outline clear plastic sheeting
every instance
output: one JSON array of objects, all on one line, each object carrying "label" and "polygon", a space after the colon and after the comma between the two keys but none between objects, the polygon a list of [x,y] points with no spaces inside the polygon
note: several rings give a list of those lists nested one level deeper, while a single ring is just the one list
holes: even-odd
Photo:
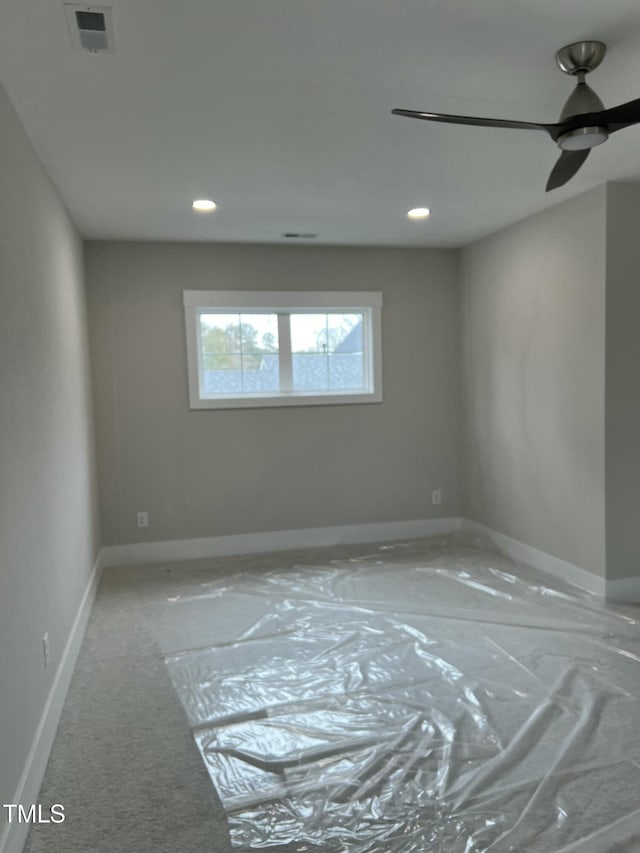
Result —
[{"label": "clear plastic sheeting", "polygon": [[146,610],[209,774],[226,811],[233,845],[259,847],[293,844],[295,849],[379,853],[504,851],[581,852],[640,851],[640,632],[634,609],[609,608],[587,594],[558,584],[491,551],[485,543],[457,536],[367,548],[363,555],[330,559],[316,551],[305,565],[280,554],[263,557],[224,576],[175,583],[172,593]]}]

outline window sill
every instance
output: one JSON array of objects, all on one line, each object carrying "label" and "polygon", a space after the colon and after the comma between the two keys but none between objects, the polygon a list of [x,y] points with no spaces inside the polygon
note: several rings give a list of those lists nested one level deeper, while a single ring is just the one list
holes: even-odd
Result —
[{"label": "window sill", "polygon": [[382,403],[382,394],[367,392],[342,393],[338,394],[313,392],[296,392],[289,394],[278,394],[255,397],[242,396],[232,397],[228,396],[216,398],[201,398],[191,403],[190,408],[194,410],[260,408],[267,408],[303,406],[339,405]]}]

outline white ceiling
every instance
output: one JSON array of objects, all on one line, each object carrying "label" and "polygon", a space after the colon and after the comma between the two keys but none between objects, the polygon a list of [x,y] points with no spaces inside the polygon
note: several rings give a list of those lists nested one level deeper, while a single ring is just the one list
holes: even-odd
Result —
[{"label": "white ceiling", "polygon": [[[573,83],[554,66],[556,48],[587,37],[607,41],[609,53],[590,81],[608,107],[640,96],[640,2],[631,0],[263,0],[112,0],[116,53],[103,56],[73,51],[61,0],[2,0],[0,7],[0,78],[82,234],[92,238],[282,242],[283,231],[319,232],[318,243],[366,245],[457,246],[607,180],[640,180],[640,127],[625,129],[593,152],[584,168],[565,188],[546,195],[543,186],[559,152],[545,134],[430,124],[389,115],[393,107],[544,121],[555,121]],[[208,217],[192,213],[191,200],[202,196],[214,198],[220,208]],[[430,206],[432,218],[421,222],[406,220],[406,210],[415,206]]]}]

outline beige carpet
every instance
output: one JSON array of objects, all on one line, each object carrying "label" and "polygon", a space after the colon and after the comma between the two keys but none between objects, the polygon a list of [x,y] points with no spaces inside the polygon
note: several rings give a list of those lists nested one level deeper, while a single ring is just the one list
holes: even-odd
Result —
[{"label": "beige carpet", "polygon": [[[62,824],[32,826],[24,853],[228,853],[231,849],[225,817],[188,728],[184,713],[171,684],[158,647],[145,626],[139,607],[149,592],[169,574],[167,568],[105,571],[71,684],[39,798],[44,805],[64,804],[66,819]],[[212,560],[189,564],[187,572],[210,572]]]}]

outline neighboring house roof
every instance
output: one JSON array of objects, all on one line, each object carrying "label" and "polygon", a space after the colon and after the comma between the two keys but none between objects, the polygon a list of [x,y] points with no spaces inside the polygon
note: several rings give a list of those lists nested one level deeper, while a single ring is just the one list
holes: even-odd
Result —
[{"label": "neighboring house roof", "polygon": [[[361,352],[341,352],[337,351],[332,354],[326,355],[322,353],[294,354],[292,360],[294,388],[300,391],[319,391],[353,389],[362,388],[364,383],[363,358]],[[203,370],[204,390],[205,394],[229,394],[247,392],[273,393],[279,391],[279,378],[278,355],[263,355],[260,368],[241,372],[237,370]]]},{"label": "neighboring house roof", "polygon": [[351,330],[342,342],[336,347],[335,352],[338,353],[362,353],[363,349],[363,324],[361,319]]}]

